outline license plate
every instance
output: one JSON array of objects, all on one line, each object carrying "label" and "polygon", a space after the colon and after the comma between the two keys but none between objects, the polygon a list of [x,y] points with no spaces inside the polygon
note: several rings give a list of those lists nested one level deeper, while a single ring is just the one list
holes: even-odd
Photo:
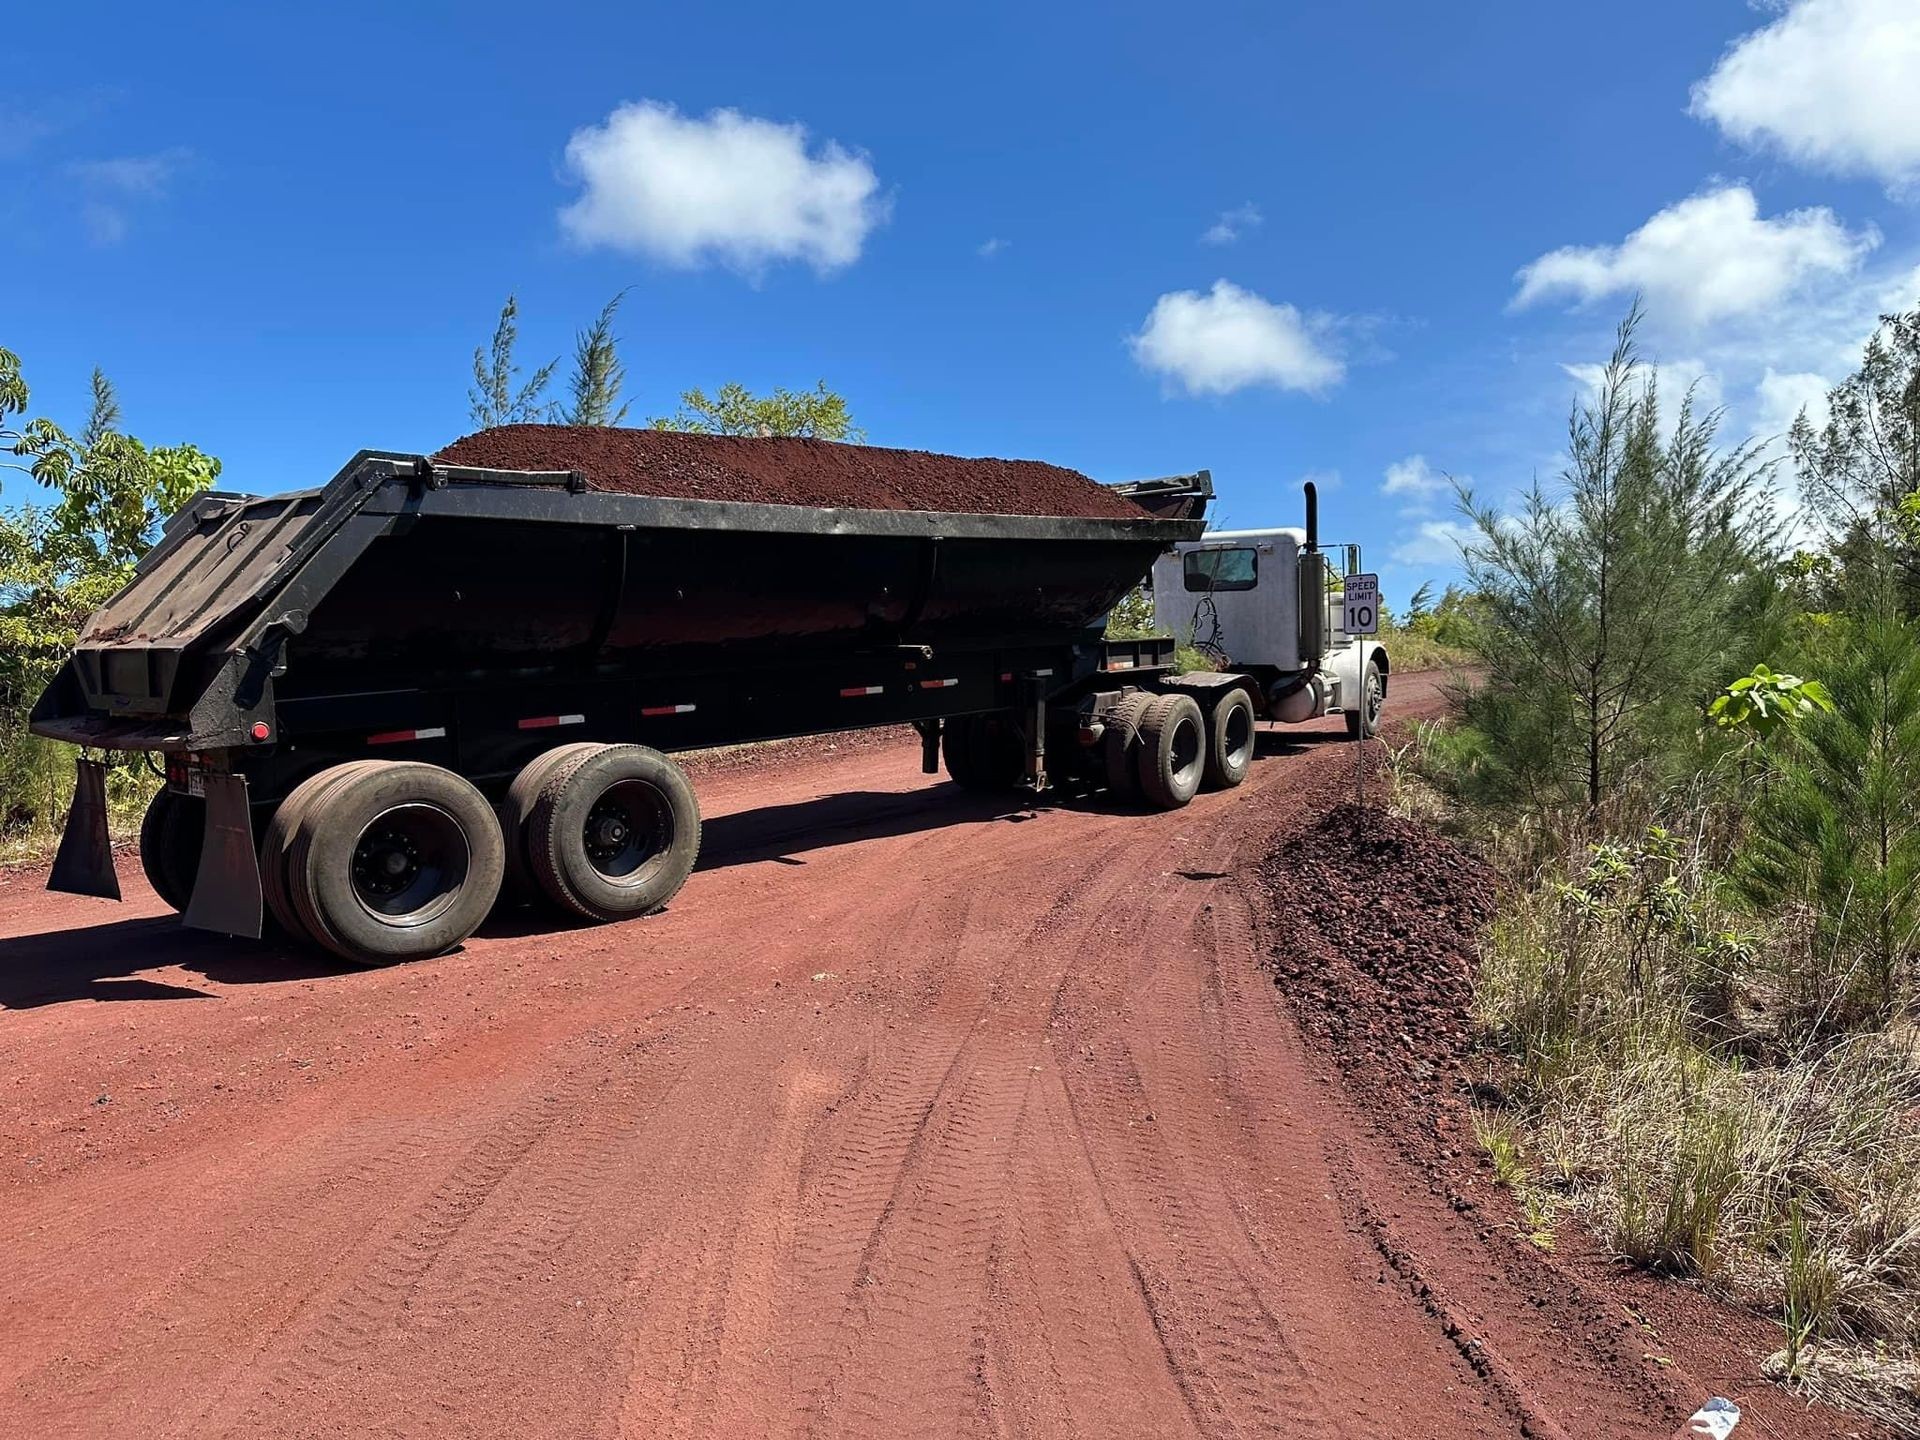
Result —
[{"label": "license plate", "polygon": [[204,798],[207,769],[204,764],[195,756],[169,753],[166,759],[166,788],[173,793]]}]

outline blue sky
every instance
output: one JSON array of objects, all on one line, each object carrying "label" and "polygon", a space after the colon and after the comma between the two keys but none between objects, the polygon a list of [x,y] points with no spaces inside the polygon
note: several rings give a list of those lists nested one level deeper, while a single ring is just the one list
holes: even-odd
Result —
[{"label": "blue sky", "polygon": [[372,6],[31,6],[3,22],[10,80],[0,99],[0,344],[22,354],[39,410],[78,424],[90,367],[112,375],[132,431],[153,442],[192,440],[220,456],[235,489],[315,484],[360,446],[430,450],[466,429],[468,362],[509,291],[520,297],[524,360],[557,356],[612,293],[628,289],[619,331],[637,414],[665,413],[686,385],[832,385],[876,443],[1048,459],[1109,480],[1211,467],[1228,524],[1297,523],[1299,479],[1322,475],[1328,537],[1361,541],[1396,601],[1421,579],[1449,574],[1447,472],[1500,496],[1555,468],[1567,409],[1634,291],[1648,296],[1647,344],[1673,385],[1696,379],[1739,434],[1771,431],[1844,371],[1879,310],[1920,300],[1920,7],[1907,0],[1619,2],[1599,10],[1532,3],[1158,6],[497,6]]}]

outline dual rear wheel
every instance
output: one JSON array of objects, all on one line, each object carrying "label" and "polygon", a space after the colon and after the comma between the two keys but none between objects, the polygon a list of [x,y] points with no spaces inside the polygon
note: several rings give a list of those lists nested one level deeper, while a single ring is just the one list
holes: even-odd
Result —
[{"label": "dual rear wheel", "polygon": [[415,762],[356,761],[334,767],[302,781],[275,813],[259,849],[263,894],[274,919],[290,934],[307,937],[346,958],[375,963],[436,955],[456,947],[483,922],[507,881],[577,916],[612,921],[657,910],[682,886],[698,854],[699,810],[683,771],[660,752],[633,745],[569,745],[541,754],[516,777],[498,813],[469,781],[441,767]]},{"label": "dual rear wheel", "polygon": [[1245,690],[1236,687],[1217,697],[1205,710],[1193,696],[1181,693],[1154,695],[1142,692],[1125,696],[1107,713],[1105,743],[1109,790],[1122,802],[1143,802],[1156,809],[1175,809],[1186,805],[1203,786],[1215,789],[1237,787],[1245,778],[1254,755],[1255,733],[1253,706]]}]

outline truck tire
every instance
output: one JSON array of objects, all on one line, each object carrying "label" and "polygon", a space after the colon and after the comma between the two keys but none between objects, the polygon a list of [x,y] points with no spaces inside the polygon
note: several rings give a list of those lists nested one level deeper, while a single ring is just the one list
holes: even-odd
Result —
[{"label": "truck tire", "polygon": [[942,725],[941,747],[943,763],[949,778],[962,789],[973,790],[979,788],[973,743],[972,715],[947,718]]},{"label": "truck tire", "polygon": [[1360,706],[1346,709],[1345,720],[1349,738],[1356,739],[1376,733],[1380,713],[1384,703],[1385,681],[1379,665],[1370,662],[1366,667]]},{"label": "truck tire", "polygon": [[1154,808],[1170,810],[1184,807],[1198,790],[1205,771],[1206,727],[1197,703],[1187,694],[1157,696],[1147,707],[1142,718],[1136,772],[1142,797]]},{"label": "truck tire", "polygon": [[1004,794],[1018,788],[1025,771],[1019,734],[1004,715],[995,714],[961,716],[949,721],[943,751],[950,777],[964,789],[984,793]]},{"label": "truck tire", "polygon": [[331,767],[306,778],[287,795],[270,819],[260,845],[259,860],[262,893],[267,915],[288,937],[324,943],[319,936],[310,934],[287,889],[287,866],[299,822],[311,804],[346,775],[381,762],[362,760]]},{"label": "truck tire", "polygon": [[139,851],[142,868],[155,893],[171,908],[183,913],[192,898],[204,835],[205,801],[162,789],[156,792],[144,814],[139,837]]},{"label": "truck tire", "polygon": [[1157,697],[1145,692],[1137,692],[1125,696],[1107,713],[1102,744],[1105,752],[1107,784],[1112,797],[1120,803],[1136,802],[1140,797],[1137,764],[1141,721],[1146,709]]},{"label": "truck tire", "polygon": [[374,963],[430,957],[458,946],[486,917],[498,895],[504,866],[502,837],[495,813],[474,785],[449,770],[422,762],[379,762],[356,765],[303,805],[287,860],[286,889],[307,933],[345,959]]},{"label": "truck tire", "polygon": [[542,893],[531,868],[526,847],[526,826],[542,791],[549,780],[566,765],[590,752],[604,747],[591,742],[576,742],[555,747],[543,752],[525,765],[511,784],[498,810],[503,836],[505,871],[503,887],[510,898],[532,900]]},{"label": "truck tire", "polygon": [[1207,739],[1203,782],[1210,789],[1236,788],[1246,778],[1255,752],[1256,730],[1251,699],[1245,690],[1235,687],[1214,702],[1207,717],[1206,734]]},{"label": "truck tire", "polygon": [[529,869],[542,892],[557,905],[587,918],[610,921],[645,915],[664,906],[683,885],[698,858],[702,825],[697,800],[685,773],[672,759],[649,747],[628,744],[595,747],[551,772],[529,814],[524,833]]}]

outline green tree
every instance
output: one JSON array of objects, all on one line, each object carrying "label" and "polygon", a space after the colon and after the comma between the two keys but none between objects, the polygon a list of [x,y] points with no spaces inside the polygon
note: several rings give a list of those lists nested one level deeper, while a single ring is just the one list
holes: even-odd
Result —
[{"label": "green tree", "polygon": [[1830,708],[1808,710],[1778,734],[1774,773],[1750,808],[1750,833],[1740,877],[1750,897],[1767,906],[1795,900],[1808,904],[1815,918],[1817,955],[1826,965],[1801,1003],[1824,1014],[1833,1027],[1887,1017],[1912,968],[1920,922],[1920,788],[1913,780],[1920,763],[1920,632],[1896,611],[1885,586],[1868,613],[1848,616],[1825,647]]},{"label": "green tree", "polygon": [[1728,625],[1740,578],[1754,563],[1758,516],[1751,501],[1763,470],[1749,444],[1724,452],[1717,447],[1718,412],[1696,412],[1689,395],[1664,442],[1653,382],[1635,350],[1638,307],[1623,322],[1596,393],[1572,411],[1562,489],[1550,494],[1537,480],[1512,517],[1462,490],[1459,503],[1478,531],[1463,553],[1476,613],[1465,638],[1489,679],[1466,700],[1467,721],[1484,732],[1501,764],[1504,782],[1540,804],[1575,795],[1593,810],[1638,766],[1672,754],[1692,738],[1709,694],[1723,681],[1735,640]]},{"label": "green tree", "polygon": [[731,436],[795,436],[826,440],[860,442],[865,434],[854,426],[844,397],[828,390],[823,380],[811,391],[792,391],[778,387],[767,396],[756,396],[738,383],[728,383],[711,397],[697,387],[682,393],[680,410],[673,416],[656,418],[650,423],[657,429]]},{"label": "green tree", "polygon": [[542,398],[558,364],[557,359],[537,368],[524,384],[515,385],[521,369],[514,356],[517,343],[517,299],[510,294],[502,309],[489,346],[475,348],[472,364],[473,383],[469,390],[470,417],[476,426],[483,429],[501,425],[539,422],[549,415],[552,409]]},{"label": "green tree", "polygon": [[569,384],[571,403],[565,414],[565,423],[577,426],[618,426],[625,418],[630,407],[619,399],[626,375],[618,357],[612,321],[626,293],[622,291],[606,303],[593,325],[577,334],[573,369]]},{"label": "green tree", "polygon": [[51,796],[40,792],[52,749],[25,735],[25,713],[73,647],[79,625],[122,585],[153,540],[160,520],[217,479],[220,462],[191,445],[149,447],[118,429],[122,418],[113,386],[96,370],[88,420],[76,436],[47,418],[24,418],[31,398],[18,355],[0,348],[0,455],[11,457],[4,467],[25,472],[58,496],[52,505],[25,505],[0,513],[0,825],[32,821],[51,806]]},{"label": "green tree", "polygon": [[1405,614],[1400,621],[1401,627],[1409,629],[1418,629],[1423,622],[1431,618],[1433,605],[1432,582],[1428,581],[1421,584],[1413,593],[1408,602]]},{"label": "green tree", "polygon": [[1920,537],[1906,521],[1920,492],[1920,307],[1906,313],[1884,316],[1864,351],[1860,368],[1828,395],[1830,419],[1817,429],[1803,410],[1789,432],[1789,447],[1809,509],[1825,523],[1843,561],[1850,557],[1874,560],[1862,547],[1888,546],[1910,614],[1920,593]]}]

